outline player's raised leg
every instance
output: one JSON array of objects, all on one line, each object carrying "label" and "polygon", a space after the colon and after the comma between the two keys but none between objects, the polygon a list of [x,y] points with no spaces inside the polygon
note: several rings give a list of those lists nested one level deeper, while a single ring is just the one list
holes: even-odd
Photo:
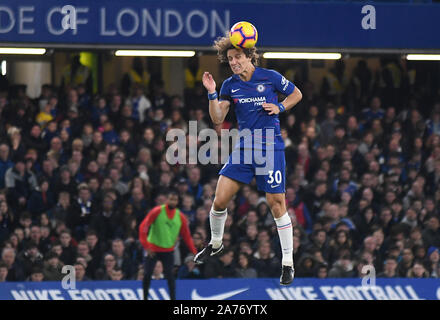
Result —
[{"label": "player's raised leg", "polygon": [[227,206],[229,202],[241,187],[242,183],[222,175],[220,175],[217,185],[213,206],[211,209],[209,218],[210,222],[211,236],[211,240],[207,246],[195,256],[194,261],[198,264],[204,263],[209,256],[213,256],[219,254],[223,249],[222,239],[223,239],[224,228],[227,216]]},{"label": "player's raised leg", "polygon": [[266,198],[276,223],[282,251],[282,271],[280,279],[280,284],[287,285],[293,281],[294,275],[293,252],[293,230],[290,216],[288,215],[285,202],[285,193],[266,193]]}]

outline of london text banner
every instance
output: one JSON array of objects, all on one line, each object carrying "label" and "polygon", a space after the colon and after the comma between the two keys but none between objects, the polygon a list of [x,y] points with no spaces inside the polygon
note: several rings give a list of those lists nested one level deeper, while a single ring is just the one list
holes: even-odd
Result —
[{"label": "of london text banner", "polygon": [[51,0],[40,1],[28,0],[1,0],[0,5],[0,46],[13,43],[30,44],[37,43],[56,46],[65,45],[142,47],[143,46],[160,46],[206,48],[212,45],[213,40],[222,35],[236,22],[244,20],[253,23],[259,31],[258,48],[331,48],[388,49],[392,50],[411,49],[440,50],[440,38],[438,34],[440,27],[440,4],[345,2],[328,3],[298,2],[278,2],[202,1],[198,0],[184,1],[106,0],[73,0],[69,1]]},{"label": "of london text banner", "polygon": [[[262,279],[219,279],[197,280],[177,280],[177,300],[440,300],[440,279],[386,279],[378,278],[375,283],[367,282],[363,284],[361,278],[351,279],[321,279],[299,278],[294,280],[294,284],[290,286],[280,286],[278,279],[260,278]],[[86,281],[76,283],[74,288],[63,288],[62,282],[6,282],[0,283],[0,300],[143,300],[142,281]],[[148,299],[155,300],[170,300],[166,280],[152,280]]]}]

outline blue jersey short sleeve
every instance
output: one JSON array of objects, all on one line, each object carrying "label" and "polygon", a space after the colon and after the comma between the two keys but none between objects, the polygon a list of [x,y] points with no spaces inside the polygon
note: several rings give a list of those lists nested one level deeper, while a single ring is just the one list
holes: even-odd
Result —
[{"label": "blue jersey short sleeve", "polygon": [[230,90],[229,79],[228,79],[224,81],[221,87],[219,97],[219,101],[225,100],[230,101],[231,101],[231,95]]},{"label": "blue jersey short sleeve", "polygon": [[268,70],[271,78],[271,80],[276,90],[281,93],[287,96],[294,92],[294,88],[295,90],[295,85],[278,72],[274,70]]}]

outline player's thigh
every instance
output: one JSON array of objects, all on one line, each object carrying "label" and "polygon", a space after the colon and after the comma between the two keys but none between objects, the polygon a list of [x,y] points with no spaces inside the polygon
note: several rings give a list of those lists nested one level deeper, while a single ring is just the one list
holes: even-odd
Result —
[{"label": "player's thigh", "polygon": [[242,185],[242,183],[223,175],[220,175],[217,184],[214,202],[214,210],[224,210],[227,206],[229,202],[232,198],[239,190]]},{"label": "player's thigh", "polygon": [[266,154],[266,158],[264,163],[262,164],[255,163],[255,176],[258,190],[271,194],[278,194],[285,193],[285,185],[286,175],[285,168],[286,170],[285,156],[283,151],[275,151],[271,154]]}]

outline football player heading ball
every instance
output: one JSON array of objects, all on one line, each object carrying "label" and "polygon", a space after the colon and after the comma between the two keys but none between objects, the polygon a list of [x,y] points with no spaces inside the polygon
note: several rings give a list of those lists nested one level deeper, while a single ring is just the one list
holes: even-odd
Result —
[{"label": "football player heading ball", "polygon": [[[248,149],[239,142],[230,156],[227,162],[220,171],[213,204],[210,214],[211,239],[208,245],[195,256],[194,261],[199,264],[203,263],[211,256],[220,254],[223,249],[222,241],[227,212],[227,205],[243,184],[249,184],[255,176],[258,190],[265,192],[267,201],[276,223],[282,251],[282,266],[280,284],[287,285],[293,281],[294,274],[293,251],[293,232],[291,220],[287,212],[285,201],[285,166],[284,143],[280,132],[279,113],[286,112],[297,104],[303,98],[300,90],[292,83],[276,71],[258,67],[258,55],[255,47],[247,48],[234,47],[229,36],[225,36],[215,41],[214,46],[218,53],[218,57],[221,62],[229,63],[233,75],[224,81],[218,95],[216,91],[216,84],[212,76],[208,71],[203,74],[202,82],[208,92],[210,117],[215,125],[222,124],[231,106],[234,107],[239,126],[239,131],[249,130],[254,139],[260,131],[261,146],[269,153],[267,129],[274,133],[271,145],[273,165],[271,169],[263,174],[257,172],[263,166],[253,158],[251,163],[237,163],[233,161],[232,154],[237,153],[241,155]],[[280,104],[278,100],[278,92],[287,97]],[[256,140],[252,139],[254,145]]]}]

